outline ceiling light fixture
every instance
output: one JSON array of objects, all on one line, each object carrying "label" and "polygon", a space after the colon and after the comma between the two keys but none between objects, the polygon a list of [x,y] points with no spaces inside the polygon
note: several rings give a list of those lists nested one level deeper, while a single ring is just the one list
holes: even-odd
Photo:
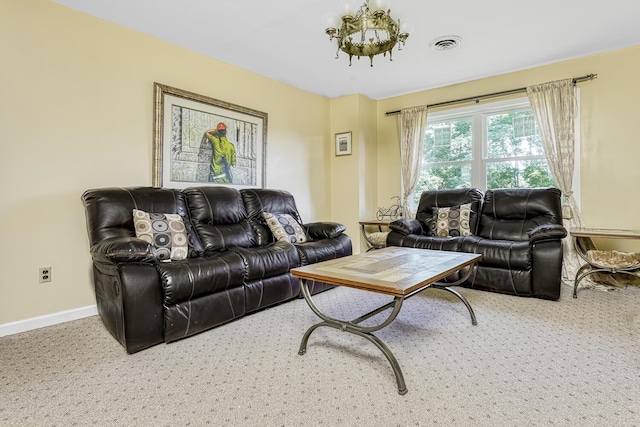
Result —
[{"label": "ceiling light fixture", "polygon": [[382,54],[386,57],[387,51],[392,62],[392,49],[398,43],[398,51],[402,49],[411,32],[411,27],[409,22],[397,20],[391,17],[389,6],[389,0],[366,0],[359,8],[356,1],[348,0],[341,3],[342,14],[339,18],[334,14],[329,13],[324,16],[325,31],[331,40],[337,40],[338,48],[336,55],[337,60],[340,49],[349,56],[349,63],[351,67],[353,55],[358,58],[366,56],[370,58],[371,66],[373,68],[373,56]]}]

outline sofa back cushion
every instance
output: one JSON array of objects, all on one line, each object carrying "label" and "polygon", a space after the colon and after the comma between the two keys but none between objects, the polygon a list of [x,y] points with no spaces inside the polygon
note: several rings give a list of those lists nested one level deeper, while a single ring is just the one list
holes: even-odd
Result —
[{"label": "sofa back cushion", "polygon": [[249,217],[256,233],[260,238],[260,244],[264,244],[273,240],[272,234],[262,213],[290,215],[298,224],[302,225],[303,223],[298,211],[293,195],[285,190],[269,189],[242,189],[241,194]]},{"label": "sofa back cushion", "polygon": [[249,223],[247,213],[239,190],[230,187],[212,186],[210,187],[194,187],[183,190],[194,228],[203,247],[206,252],[227,250],[234,247],[251,247],[256,245],[256,236]]},{"label": "sofa back cushion", "polygon": [[539,225],[548,224],[555,224],[562,225],[561,200],[561,191],[555,188],[538,188],[534,189],[502,189],[488,190],[485,195],[482,211],[479,223],[478,236],[495,240],[528,240],[528,232]]},{"label": "sofa back cushion", "polygon": [[243,189],[241,192],[249,217],[261,217],[263,212],[270,213],[286,214],[291,215],[297,222],[302,223],[293,195],[287,191],[283,190],[265,189]]},{"label": "sofa back cushion", "polygon": [[479,189],[473,188],[465,188],[461,189],[431,190],[422,192],[415,218],[421,222],[426,234],[430,234],[431,225],[434,218],[434,214],[437,208],[448,208],[467,204],[471,203],[471,211],[469,221],[469,228],[472,234],[476,234],[479,215],[483,198],[483,194]]},{"label": "sofa back cushion", "polygon": [[148,187],[132,187],[128,188],[112,187],[88,190],[81,196],[85,209],[89,239],[91,246],[107,238],[122,237],[135,237],[133,214],[134,209],[155,213],[170,214],[179,214],[186,223],[189,219],[184,196],[179,190]]}]

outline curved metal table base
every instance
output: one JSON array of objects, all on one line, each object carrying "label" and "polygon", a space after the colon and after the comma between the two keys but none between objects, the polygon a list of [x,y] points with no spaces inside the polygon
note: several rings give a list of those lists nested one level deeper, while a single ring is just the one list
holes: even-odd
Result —
[{"label": "curved metal table base", "polygon": [[[394,300],[368,313],[350,321],[346,321],[333,318],[320,311],[313,301],[306,280],[301,279],[302,294],[312,311],[323,321],[308,328],[303,336],[298,353],[303,356],[306,352],[308,341],[311,334],[320,327],[330,327],[345,332],[351,333],[364,338],[373,343],[380,350],[390,363],[396,379],[399,394],[403,395],[408,392],[402,371],[396,358],[389,348],[377,337],[372,333],[389,325],[398,316],[404,300],[426,289],[422,288],[404,297],[396,296]],[[470,267],[463,278],[452,284],[434,283],[430,286],[451,292],[463,302],[469,311],[473,326],[478,324],[472,308],[465,297],[450,287],[462,282],[468,278],[472,271]],[[360,323],[390,308],[394,308],[386,319],[377,325],[371,326],[362,326]]]},{"label": "curved metal table base", "polygon": [[431,286],[437,289],[445,290],[453,294],[459,298],[465,305],[469,312],[472,321],[472,325],[476,326],[478,323],[474,312],[471,306],[467,300],[456,290],[450,287],[452,285],[445,285],[440,283],[436,283]]},{"label": "curved metal table base", "polygon": [[445,290],[453,294],[463,302],[467,308],[471,317],[472,325],[477,325],[477,320],[474,312],[471,306],[464,296],[463,296],[456,290],[451,287],[461,284],[469,278],[475,267],[468,267],[466,272],[465,272],[460,279],[452,283],[435,282],[431,286],[435,288]]},{"label": "curved metal table base", "polygon": [[[385,247],[387,245],[381,245],[377,244],[370,240],[368,235],[366,232],[365,227],[368,225],[374,225],[370,223],[364,222],[360,222],[361,234],[366,243],[368,247],[367,252]],[[378,228],[379,232],[382,232],[382,226],[388,226],[388,223],[386,224],[381,223],[376,225]]]},{"label": "curved metal table base", "polygon": [[576,252],[585,263],[580,267],[576,273],[574,281],[573,298],[577,298],[578,285],[582,279],[592,274],[598,273],[602,273],[617,274],[615,273],[625,274],[640,278],[640,273],[638,273],[640,267],[636,266],[616,268],[599,266],[589,263],[587,254],[589,249],[590,238],[586,237],[576,236],[574,239],[574,247]]},{"label": "curved metal table base", "polygon": [[579,282],[586,277],[592,274],[598,273],[621,274],[625,274],[639,278],[640,274],[637,273],[638,267],[634,267],[630,268],[622,269],[604,268],[596,267],[590,264],[584,264],[576,273],[575,279],[574,281],[573,298],[577,298],[577,294],[578,286]]}]

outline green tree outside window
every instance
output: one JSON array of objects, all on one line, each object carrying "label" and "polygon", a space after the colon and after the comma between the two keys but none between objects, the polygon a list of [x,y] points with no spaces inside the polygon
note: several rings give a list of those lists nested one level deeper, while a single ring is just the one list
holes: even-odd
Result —
[{"label": "green tree outside window", "polygon": [[[480,186],[472,183],[472,169],[484,165],[486,189],[503,188],[527,188],[556,186],[545,160],[541,139],[539,135],[530,108],[486,115],[482,114],[430,123],[427,129],[424,142],[424,156],[419,180],[412,199],[413,204],[417,205],[422,192],[426,190],[449,189]],[[486,139],[473,134],[474,120],[484,120],[482,128],[486,130]],[[485,144],[481,151],[486,153],[486,159],[474,159],[474,143]]]}]

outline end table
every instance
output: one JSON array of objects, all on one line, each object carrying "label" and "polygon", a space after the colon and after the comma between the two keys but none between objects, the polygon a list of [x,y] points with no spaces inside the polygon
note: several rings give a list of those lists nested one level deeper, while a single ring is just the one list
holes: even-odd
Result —
[{"label": "end table", "polygon": [[359,222],[361,229],[361,233],[368,247],[367,252],[371,250],[380,249],[386,246],[385,244],[376,243],[370,239],[371,233],[367,233],[366,228],[368,226],[378,226],[378,233],[383,233],[382,227],[388,227],[393,220],[379,220],[375,219],[373,220],[365,220]]},{"label": "end table", "polygon": [[636,277],[640,277],[638,270],[640,270],[640,265],[636,264],[624,265],[617,266],[595,263],[589,260],[588,251],[596,249],[591,239],[594,238],[619,239],[640,239],[640,230],[602,229],[604,228],[571,228],[570,233],[573,238],[575,250],[580,257],[584,260],[585,264],[580,267],[576,273],[574,284],[573,298],[577,298],[577,290],[579,282],[584,278],[595,273],[620,273],[630,275]]}]

